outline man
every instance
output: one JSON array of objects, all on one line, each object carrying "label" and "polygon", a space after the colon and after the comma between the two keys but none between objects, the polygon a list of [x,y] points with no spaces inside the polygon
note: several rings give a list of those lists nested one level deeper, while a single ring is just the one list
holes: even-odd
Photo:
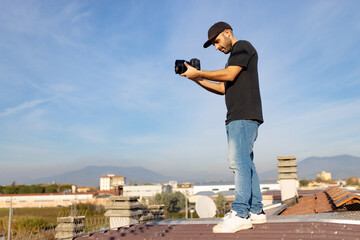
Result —
[{"label": "man", "polygon": [[220,223],[213,228],[213,232],[222,233],[232,233],[244,229],[252,228],[252,224],[266,223],[266,216],[263,210],[262,199],[257,172],[253,160],[253,145],[257,137],[258,126],[263,123],[262,108],[259,88],[257,64],[258,60],[258,56],[256,50],[249,42],[241,40],[237,40],[233,34],[231,26],[224,22],[217,22],[208,31],[208,39],[203,46],[206,48],[212,44],[216,49],[226,54],[230,53],[225,69],[214,71],[200,71],[185,63],[188,69],[181,76],[187,77],[208,91],[221,95],[225,95],[225,99],[227,108],[226,125],[228,144],[228,159],[230,169],[234,172],[235,182],[235,200],[232,204],[232,211],[225,216]]}]

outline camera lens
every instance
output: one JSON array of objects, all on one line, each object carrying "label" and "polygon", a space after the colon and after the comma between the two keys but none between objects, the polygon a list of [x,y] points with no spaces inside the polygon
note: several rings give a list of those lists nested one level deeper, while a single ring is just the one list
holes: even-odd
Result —
[{"label": "camera lens", "polygon": [[184,60],[176,60],[175,63],[175,72],[176,74],[180,74],[184,73],[187,69],[187,68],[184,63],[186,61]]}]

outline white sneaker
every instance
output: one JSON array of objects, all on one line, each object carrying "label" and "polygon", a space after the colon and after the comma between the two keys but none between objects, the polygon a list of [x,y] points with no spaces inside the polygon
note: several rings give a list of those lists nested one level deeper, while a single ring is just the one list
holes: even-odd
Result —
[{"label": "white sneaker", "polygon": [[253,224],[261,224],[266,223],[267,220],[265,212],[262,210],[263,211],[258,214],[257,214],[250,212],[249,215],[250,213],[250,218]]},{"label": "white sneaker", "polygon": [[215,226],[213,228],[213,233],[234,233],[240,230],[253,228],[252,227],[252,223],[250,218],[249,217],[245,218],[240,217],[235,215],[238,213],[235,211],[230,211],[222,220],[222,221]]}]

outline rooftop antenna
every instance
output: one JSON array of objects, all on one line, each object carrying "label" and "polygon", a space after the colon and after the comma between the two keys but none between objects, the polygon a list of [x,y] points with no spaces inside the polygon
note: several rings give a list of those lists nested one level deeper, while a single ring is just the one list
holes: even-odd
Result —
[{"label": "rooftop antenna", "polygon": [[200,218],[213,218],[216,214],[216,206],[214,202],[210,197],[206,196],[202,196],[197,199],[195,209]]}]

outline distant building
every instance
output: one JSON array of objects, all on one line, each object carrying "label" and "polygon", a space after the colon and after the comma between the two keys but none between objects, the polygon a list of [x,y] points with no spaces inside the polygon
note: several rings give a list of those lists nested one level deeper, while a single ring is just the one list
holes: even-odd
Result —
[{"label": "distant building", "polygon": [[[260,188],[261,192],[276,190],[280,190],[280,185],[278,181],[274,179],[270,179],[266,180],[260,181]],[[299,187],[299,181],[296,181],[296,186]]]},{"label": "distant building", "polygon": [[214,192],[216,195],[218,192],[227,191],[234,191],[235,189],[235,185],[233,184],[222,184],[216,183],[214,184],[210,184],[194,185],[194,194],[196,194],[200,192]]},{"label": "distant building", "polygon": [[178,184],[177,185],[177,181],[173,180],[174,181],[169,181],[168,185],[173,186],[171,187],[176,188]]},{"label": "distant building", "polygon": [[87,186],[81,186],[77,187],[77,192],[80,193],[86,193],[90,192],[91,188]]},{"label": "distant building", "polygon": [[194,189],[193,185],[192,187],[180,187],[182,186],[178,187],[175,189],[173,189],[173,192],[179,192],[183,194],[188,197],[194,194]]},{"label": "distant building", "polygon": [[191,188],[189,187],[193,188],[194,184],[193,184],[189,182],[185,182],[187,183],[182,183],[177,185],[178,187],[183,188]]},{"label": "distant building", "polygon": [[329,172],[322,171],[321,173],[317,174],[317,179],[319,179],[321,181],[330,182],[331,180],[331,173]]},{"label": "distant building", "polygon": [[71,187],[71,192],[74,193],[87,193],[91,191],[91,187],[85,186],[78,186],[74,184]]},{"label": "distant building", "polygon": [[[193,188],[193,194],[197,194],[203,192],[212,192],[216,194],[220,192],[234,191],[236,186],[232,183],[215,183],[213,184],[203,184],[199,185],[195,184]],[[260,186],[261,192],[271,190],[279,190],[280,188],[279,183],[275,180],[273,181],[264,181],[260,182]]]},{"label": "distant building", "polygon": [[167,185],[157,184],[155,185],[146,185],[128,186],[124,186],[123,189],[123,195],[126,196],[139,196],[141,200],[142,199],[148,199],[154,196],[159,193],[159,194],[163,192],[171,193],[172,189],[170,185]]},{"label": "distant building", "polygon": [[69,206],[75,203],[96,203],[95,194],[91,193],[78,193],[74,194],[70,193],[71,194],[57,193],[41,193],[43,194],[37,193],[39,194],[4,194],[0,195],[0,208],[9,208],[11,201],[12,203],[12,207],[17,208],[31,208],[52,207],[65,206]]},{"label": "distant building", "polygon": [[108,174],[107,176],[103,177],[100,178],[100,191],[107,191],[114,190],[118,187],[120,186],[124,186],[125,182],[125,177],[121,176],[117,176],[113,174]]},{"label": "distant building", "polygon": [[177,184],[173,189],[173,192],[179,192],[183,194],[188,197],[194,195],[194,184],[188,182],[186,183]]}]

